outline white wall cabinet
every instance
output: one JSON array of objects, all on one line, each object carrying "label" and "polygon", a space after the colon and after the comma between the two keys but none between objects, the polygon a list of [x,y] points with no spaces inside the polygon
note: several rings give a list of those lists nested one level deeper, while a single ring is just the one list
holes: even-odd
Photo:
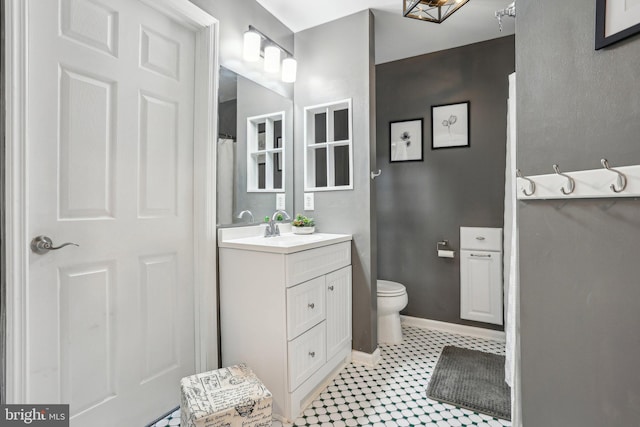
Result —
[{"label": "white wall cabinet", "polygon": [[461,291],[461,318],[471,320],[501,325],[503,324],[503,314],[502,239],[502,229],[461,227],[461,253],[460,269]]},{"label": "white wall cabinet", "polygon": [[344,242],[288,254],[270,253],[220,247],[220,281],[222,362],[225,366],[246,362],[273,394],[274,416],[291,421],[295,420],[307,404],[313,400],[331,378],[351,360],[351,297],[352,293],[351,242]]}]

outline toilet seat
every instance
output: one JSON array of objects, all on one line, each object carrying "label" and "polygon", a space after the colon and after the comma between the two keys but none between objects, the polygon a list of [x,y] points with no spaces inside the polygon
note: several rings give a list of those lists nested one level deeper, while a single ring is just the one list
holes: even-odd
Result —
[{"label": "toilet seat", "polygon": [[400,296],[406,294],[406,288],[401,284],[396,282],[384,280],[377,280],[377,296],[382,297],[389,297]]}]

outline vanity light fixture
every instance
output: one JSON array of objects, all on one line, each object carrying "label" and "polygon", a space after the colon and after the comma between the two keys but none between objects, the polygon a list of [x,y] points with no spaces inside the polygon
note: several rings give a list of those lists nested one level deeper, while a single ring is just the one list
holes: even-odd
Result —
[{"label": "vanity light fixture", "polygon": [[276,73],[280,71],[280,60],[281,50],[277,46],[273,45],[267,45],[264,50],[264,70],[269,73]]},{"label": "vanity light fixture", "polygon": [[297,62],[294,58],[288,57],[283,60],[282,65],[282,81],[288,83],[292,83],[296,81],[297,67]]},{"label": "vanity light fixture", "polygon": [[[292,54],[256,28],[250,25],[248,30],[244,34],[243,56],[246,61],[253,62],[259,60],[260,56],[264,56],[264,71],[270,73],[276,73],[282,70],[281,78],[283,82],[292,83],[296,81],[297,63]],[[281,62],[282,56],[285,57]]]},{"label": "vanity light fixture", "polygon": [[404,0],[403,16],[420,20],[437,23],[441,23],[470,0]]},{"label": "vanity light fixture", "polygon": [[244,33],[243,52],[243,56],[245,61],[252,62],[257,62],[260,58],[261,45],[262,41],[260,34],[250,29],[250,30]]}]

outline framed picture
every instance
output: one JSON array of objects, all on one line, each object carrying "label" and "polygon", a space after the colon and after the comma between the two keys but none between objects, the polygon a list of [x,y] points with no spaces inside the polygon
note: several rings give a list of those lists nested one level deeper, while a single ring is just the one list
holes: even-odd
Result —
[{"label": "framed picture", "polygon": [[423,144],[422,140],[423,130],[423,118],[390,122],[390,162],[423,161]]},{"label": "framed picture", "polygon": [[459,103],[432,106],[432,121],[431,125],[432,129],[432,149],[464,147],[470,146],[469,130],[470,102],[467,101]]},{"label": "framed picture", "polygon": [[629,37],[640,32],[640,2],[636,0],[597,0],[596,7],[596,22],[595,49],[598,50]]}]

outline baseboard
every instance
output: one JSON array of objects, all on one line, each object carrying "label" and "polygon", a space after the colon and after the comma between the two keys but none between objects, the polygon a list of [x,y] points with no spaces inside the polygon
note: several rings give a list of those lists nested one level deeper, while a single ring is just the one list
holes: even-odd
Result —
[{"label": "baseboard", "polygon": [[505,332],[457,324],[407,316],[401,316],[401,322],[406,325],[421,328],[438,330],[453,333],[505,342],[506,338]]},{"label": "baseboard", "polygon": [[381,360],[381,356],[380,349],[376,348],[372,354],[368,353],[352,350],[352,362],[354,363],[363,364],[370,367],[375,367]]}]

